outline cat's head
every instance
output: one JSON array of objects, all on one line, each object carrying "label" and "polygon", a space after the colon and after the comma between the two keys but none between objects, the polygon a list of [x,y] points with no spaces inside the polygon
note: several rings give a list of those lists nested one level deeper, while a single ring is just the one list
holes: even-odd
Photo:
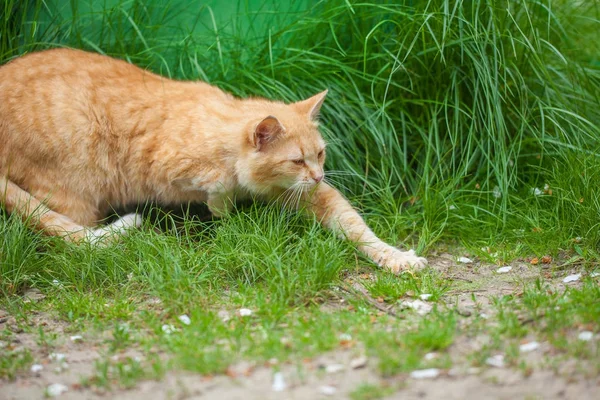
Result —
[{"label": "cat's head", "polygon": [[322,181],[324,177],[325,143],[318,129],[318,114],[328,91],[324,91],[314,96],[302,101],[286,105],[281,103],[273,104],[270,109],[270,113],[248,125],[247,140],[248,148],[245,161],[244,185],[256,192],[266,191],[270,189],[296,189],[309,190]]}]

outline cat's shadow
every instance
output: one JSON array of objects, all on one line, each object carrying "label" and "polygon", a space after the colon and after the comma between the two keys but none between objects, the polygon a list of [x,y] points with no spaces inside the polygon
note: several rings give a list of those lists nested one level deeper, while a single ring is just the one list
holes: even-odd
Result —
[{"label": "cat's shadow", "polygon": [[[108,217],[102,221],[102,225],[114,222],[122,216],[131,213],[136,213],[141,214],[144,220],[157,231],[162,232],[179,231],[183,229],[185,222],[191,220],[202,224],[191,224],[192,230],[209,227],[221,218],[214,217],[205,203],[191,203],[179,205],[167,206],[150,202],[145,204],[141,204],[118,208],[114,208]],[[252,205],[252,201],[242,201],[235,204],[236,212]]]}]

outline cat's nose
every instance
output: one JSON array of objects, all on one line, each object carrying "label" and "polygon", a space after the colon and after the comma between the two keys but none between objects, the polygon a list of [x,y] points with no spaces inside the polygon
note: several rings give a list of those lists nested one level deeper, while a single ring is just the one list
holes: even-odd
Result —
[{"label": "cat's nose", "polygon": [[323,178],[323,174],[319,174],[321,175],[317,175],[313,176],[314,181],[317,183],[321,182]]}]

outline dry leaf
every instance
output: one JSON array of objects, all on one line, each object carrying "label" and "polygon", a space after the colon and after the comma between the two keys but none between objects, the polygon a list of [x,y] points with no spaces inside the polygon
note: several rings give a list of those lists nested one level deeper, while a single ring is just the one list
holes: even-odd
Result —
[{"label": "dry leaf", "polygon": [[533,265],[538,265],[539,263],[539,259],[537,257],[533,257],[535,258],[531,259],[530,264]]}]

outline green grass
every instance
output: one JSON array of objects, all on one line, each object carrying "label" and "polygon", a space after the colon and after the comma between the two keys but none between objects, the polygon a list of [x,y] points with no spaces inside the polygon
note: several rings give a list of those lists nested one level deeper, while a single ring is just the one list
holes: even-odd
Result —
[{"label": "green grass", "polygon": [[[184,1],[8,1],[0,7],[0,63],[31,51],[60,46],[80,48],[111,55],[176,79],[202,79],[240,96],[258,95],[291,102],[329,88],[322,114],[323,133],[330,143],[327,165],[328,179],[359,207],[376,233],[394,245],[413,247],[428,256],[458,248],[489,263],[504,264],[519,259],[549,255],[563,268],[594,271],[600,259],[600,160],[600,43],[597,39],[600,11],[594,2],[556,1],[487,1],[316,2],[238,1],[232,9],[214,1],[192,12]],[[185,369],[205,374],[224,373],[231,364],[245,358],[263,365],[274,359],[296,363],[331,350],[364,348],[382,376],[401,375],[418,368],[453,366],[448,356],[425,362],[422,356],[431,351],[446,353],[458,335],[490,334],[491,342],[473,356],[474,365],[484,365],[488,356],[503,350],[510,364],[529,371],[518,355],[518,341],[536,334],[563,354],[591,360],[598,354],[573,339],[574,326],[598,331],[597,282],[587,278],[580,288],[556,291],[543,280],[532,286],[524,282],[522,296],[500,296],[493,301],[493,324],[475,315],[467,324],[443,301],[465,285],[434,269],[415,275],[392,276],[356,254],[353,246],[322,230],[317,223],[266,205],[239,206],[227,219],[204,222],[194,214],[149,210],[144,227],[119,243],[103,248],[75,246],[30,232],[14,217],[0,214],[0,307],[15,317],[20,327],[35,333],[46,352],[61,343],[52,333],[32,328],[30,313],[36,311],[69,323],[65,332],[83,333],[102,343],[105,352],[87,386],[129,388],[139,379],[160,378],[166,369]],[[431,294],[437,310],[423,319],[405,311],[399,319],[380,310],[421,294]],[[2,353],[0,375],[10,378],[32,361],[23,353]],[[147,356],[157,349],[166,359],[112,361],[110,357],[132,348]],[[20,296],[30,287],[40,288],[47,298],[36,304],[24,304]],[[352,398],[381,398],[389,391],[361,385]],[[367,294],[349,289],[351,279],[360,282]],[[236,315],[240,307],[254,311],[250,318]],[[176,318],[187,313],[193,322],[187,327]],[[166,323],[179,329],[169,335],[161,330]]]},{"label": "green grass", "polygon": [[382,399],[394,392],[394,390],[388,387],[383,387],[371,384],[366,383],[359,386],[349,395],[352,400],[375,400]]}]

